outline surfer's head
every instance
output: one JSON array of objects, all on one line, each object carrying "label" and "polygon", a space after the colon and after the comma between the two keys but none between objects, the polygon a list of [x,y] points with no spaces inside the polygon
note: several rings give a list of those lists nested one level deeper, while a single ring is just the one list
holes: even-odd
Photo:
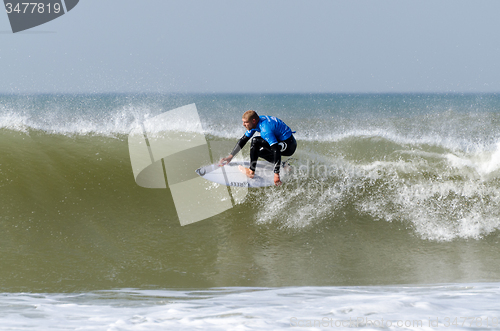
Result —
[{"label": "surfer's head", "polygon": [[257,113],[256,112],[252,110],[249,110],[245,112],[242,117],[243,125],[247,130],[250,130],[256,128],[259,121],[259,117]]}]

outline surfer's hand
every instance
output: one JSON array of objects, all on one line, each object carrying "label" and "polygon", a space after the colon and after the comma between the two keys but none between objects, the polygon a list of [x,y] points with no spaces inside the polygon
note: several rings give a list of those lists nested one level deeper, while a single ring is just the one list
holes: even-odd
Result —
[{"label": "surfer's hand", "polygon": [[219,165],[222,166],[229,163],[232,160],[233,156],[234,155],[229,155],[228,157],[224,158],[223,158],[219,161]]},{"label": "surfer's hand", "polygon": [[280,177],[278,173],[275,173],[274,176],[274,183],[276,186],[280,186],[282,183],[280,179]]}]

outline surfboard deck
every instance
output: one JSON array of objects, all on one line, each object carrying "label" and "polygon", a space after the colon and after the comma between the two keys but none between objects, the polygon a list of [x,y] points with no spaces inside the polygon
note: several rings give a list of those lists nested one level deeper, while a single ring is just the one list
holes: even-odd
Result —
[{"label": "surfboard deck", "polygon": [[[270,162],[258,160],[256,165],[255,176],[251,179],[241,172],[238,167],[241,166],[248,168],[251,162],[247,161],[233,161],[223,166],[218,163],[202,167],[196,170],[196,173],[200,176],[209,181],[228,186],[243,187],[264,187],[274,185],[274,165]],[[283,161],[280,171],[280,178],[282,182],[285,181],[291,172],[291,167],[287,161]]]}]

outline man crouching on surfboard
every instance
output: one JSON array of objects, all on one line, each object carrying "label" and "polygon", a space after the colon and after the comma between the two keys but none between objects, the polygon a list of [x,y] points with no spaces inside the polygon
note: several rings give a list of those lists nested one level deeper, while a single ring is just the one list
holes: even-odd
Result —
[{"label": "man crouching on surfboard", "polygon": [[243,125],[247,130],[243,136],[238,142],[229,156],[220,160],[220,164],[224,164],[229,163],[232,159],[244,146],[256,132],[260,132],[260,136],[254,137],[252,140],[250,150],[250,167],[246,168],[240,165],[238,168],[250,178],[254,178],[257,159],[260,157],[274,164],[274,183],[276,186],[281,185],[280,174],[281,156],[290,156],[295,152],[297,145],[296,141],[290,128],[281,120],[275,117],[269,116],[259,116],[254,110],[247,110],[242,117]]}]

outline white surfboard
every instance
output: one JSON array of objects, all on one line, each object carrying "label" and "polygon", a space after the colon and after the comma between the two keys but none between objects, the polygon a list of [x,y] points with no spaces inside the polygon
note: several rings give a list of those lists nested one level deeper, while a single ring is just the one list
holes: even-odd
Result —
[{"label": "white surfboard", "polygon": [[[244,167],[248,168],[250,163],[249,161],[233,161],[223,166],[218,163],[202,167],[196,170],[196,173],[205,179],[216,183],[228,186],[245,187],[262,187],[274,185],[274,166],[272,163],[265,161],[257,161],[254,178],[250,179],[243,173],[239,170],[238,166],[242,165]],[[285,161],[280,169],[280,181],[285,181],[291,172],[291,166]]]}]

